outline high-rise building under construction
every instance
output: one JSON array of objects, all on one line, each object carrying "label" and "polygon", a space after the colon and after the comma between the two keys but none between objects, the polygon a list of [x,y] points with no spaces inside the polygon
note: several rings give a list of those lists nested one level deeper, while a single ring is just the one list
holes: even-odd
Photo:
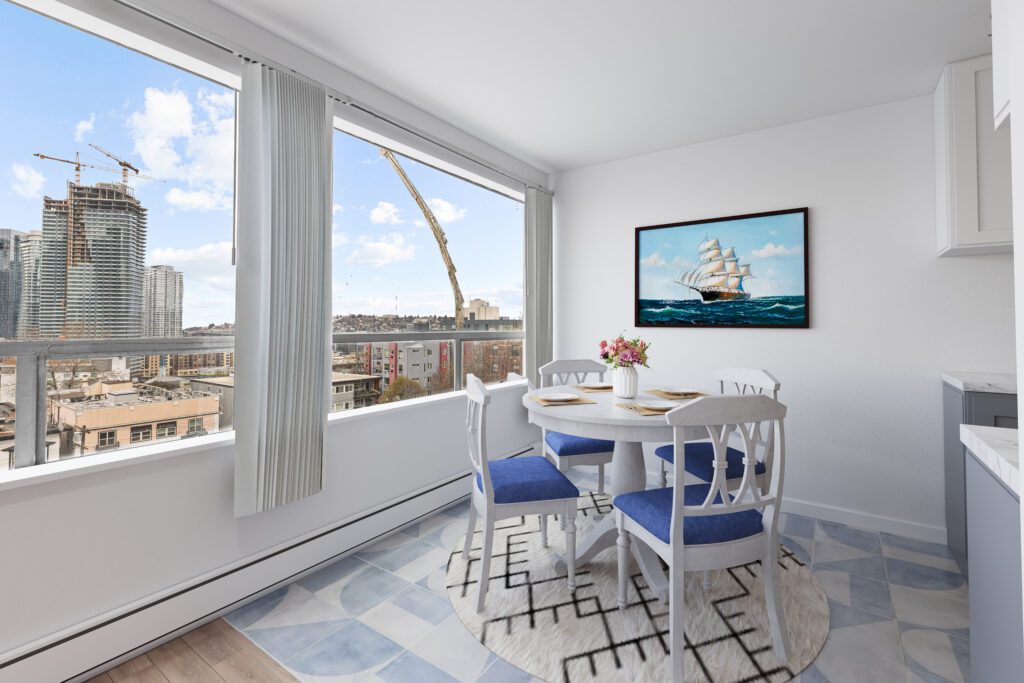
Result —
[{"label": "high-rise building under construction", "polygon": [[143,337],[182,337],[183,288],[183,274],[169,265],[148,266],[145,271],[143,301]]},{"label": "high-rise building under construction", "polygon": [[91,185],[68,182],[67,199],[44,198],[42,225],[43,234],[39,290],[39,336],[53,338],[132,338],[142,336],[144,263],[147,233],[147,211],[135,197],[131,188],[121,183],[98,183]]}]

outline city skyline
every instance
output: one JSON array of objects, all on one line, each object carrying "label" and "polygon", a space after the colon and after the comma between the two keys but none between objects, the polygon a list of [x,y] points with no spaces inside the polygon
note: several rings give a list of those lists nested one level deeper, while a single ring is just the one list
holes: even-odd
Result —
[{"label": "city skyline", "polygon": [[[10,4],[0,4],[0,56],[24,66],[0,75],[7,92],[31,93],[33,106],[16,108],[11,101],[0,103],[0,122],[23,133],[0,140],[0,227],[26,232],[40,230],[42,197],[60,198],[74,170],[68,165],[32,157],[36,152],[67,158],[81,152],[83,162],[109,166],[111,162],[88,144],[97,144],[124,157],[161,182],[129,181],[150,216],[145,266],[168,265],[184,274],[183,328],[234,321],[234,271],[231,261],[235,91]],[[442,314],[453,310],[445,268],[421,213],[375,146],[337,131],[334,137],[334,199],[332,308],[334,313]],[[484,298],[514,315],[522,311],[523,211],[520,203],[404,157],[403,166],[445,228],[465,299]],[[39,86],[63,73],[68,62],[86,64],[96,73],[117,73],[117,78],[71,79],[60,90]],[[83,184],[117,181],[116,176],[83,168]]]}]

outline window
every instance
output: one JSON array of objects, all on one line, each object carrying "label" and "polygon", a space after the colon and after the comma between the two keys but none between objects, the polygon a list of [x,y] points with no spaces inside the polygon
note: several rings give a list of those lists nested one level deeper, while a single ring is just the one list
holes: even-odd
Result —
[{"label": "window", "polygon": [[[12,454],[17,408],[13,377],[17,359],[3,350],[6,341],[38,342],[40,355],[61,354],[46,360],[46,459],[55,460],[151,440],[153,424],[211,412],[219,416],[206,424],[211,431],[231,422],[231,402],[194,379],[233,387],[234,358],[230,342],[223,348],[210,349],[201,336],[231,337],[234,327],[234,276],[231,261],[234,174],[235,90],[10,3],[0,1],[0,60],[11,67],[0,73],[0,89],[21,95],[0,108],[0,174],[11,179],[10,191],[0,192],[0,225],[14,227],[0,231],[0,405],[9,404],[0,419],[0,468],[20,466]],[[76,338],[102,338],[105,351],[86,358],[66,358],[62,347]],[[181,340],[180,352],[149,356],[141,338],[169,337]],[[130,444],[115,437],[121,427],[130,427]],[[158,430],[159,439],[174,436],[177,428]],[[79,70],[77,77],[67,78],[69,63]]]},{"label": "window", "polygon": [[144,425],[142,426],[131,426],[130,439],[132,443],[137,443],[143,441],[149,441],[152,437],[152,425]]},{"label": "window", "polygon": [[[451,391],[461,386],[468,371],[488,382],[504,381],[507,371],[522,372],[521,355],[504,350],[510,345],[522,346],[524,243],[523,203],[401,154],[383,153],[379,146],[337,130],[334,141],[333,312],[334,350],[333,371],[366,373],[380,380],[366,397],[356,396],[356,407]],[[456,331],[455,294],[448,275],[448,265],[454,266],[462,300],[462,327]],[[431,216],[424,214],[403,180],[403,172],[429,208]],[[443,229],[448,262],[431,227],[432,216]],[[456,356],[462,357],[463,377],[455,378]],[[393,340],[383,341],[370,334],[393,333]]]},{"label": "window", "polygon": [[164,422],[157,424],[157,428],[156,435],[158,439],[166,438],[176,436],[177,432],[177,422]]},{"label": "window", "polygon": [[204,431],[203,420],[202,418],[190,418],[188,422],[188,433],[193,434]]}]

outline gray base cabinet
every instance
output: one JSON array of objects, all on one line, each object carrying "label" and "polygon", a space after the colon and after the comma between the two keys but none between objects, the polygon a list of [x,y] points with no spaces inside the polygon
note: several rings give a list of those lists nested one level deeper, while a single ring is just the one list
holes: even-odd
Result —
[{"label": "gray base cabinet", "polygon": [[1016,394],[1004,394],[977,392],[962,392],[951,386],[943,384],[945,499],[947,544],[962,573],[969,577],[968,550],[968,517],[966,501],[965,466],[965,449],[960,440],[960,425],[965,424],[1011,428],[1017,428],[1017,407]]},{"label": "gray base cabinet", "polygon": [[969,584],[971,680],[979,683],[1024,680],[1024,626],[1022,622],[1021,547],[1019,500],[1009,489],[968,453],[965,464],[968,508],[967,523],[971,546],[969,560],[971,580]]}]

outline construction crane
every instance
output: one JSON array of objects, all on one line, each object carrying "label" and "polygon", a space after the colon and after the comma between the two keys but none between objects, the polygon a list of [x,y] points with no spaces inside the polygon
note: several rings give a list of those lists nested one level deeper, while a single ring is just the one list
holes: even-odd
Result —
[{"label": "construction crane", "polygon": [[381,155],[388,159],[420,209],[432,231],[447,269],[455,304],[455,330],[461,329],[463,321],[463,311],[464,299],[457,278],[455,266],[447,248],[447,240],[443,229],[431,210],[402,168],[393,152],[384,148],[380,148]]},{"label": "construction crane", "polygon": [[112,159],[121,167],[122,179],[122,184],[127,184],[128,174],[129,170],[133,171],[136,177],[141,177],[139,169],[129,162],[123,159],[94,143],[87,143],[92,147],[106,156]]},{"label": "construction crane", "polygon": [[81,162],[77,151],[74,160],[65,159],[47,155],[40,153],[35,153],[32,155],[44,160],[50,160],[70,164],[75,167],[75,184],[81,184],[81,168],[90,168],[115,173],[120,172],[119,169],[91,164]]}]

